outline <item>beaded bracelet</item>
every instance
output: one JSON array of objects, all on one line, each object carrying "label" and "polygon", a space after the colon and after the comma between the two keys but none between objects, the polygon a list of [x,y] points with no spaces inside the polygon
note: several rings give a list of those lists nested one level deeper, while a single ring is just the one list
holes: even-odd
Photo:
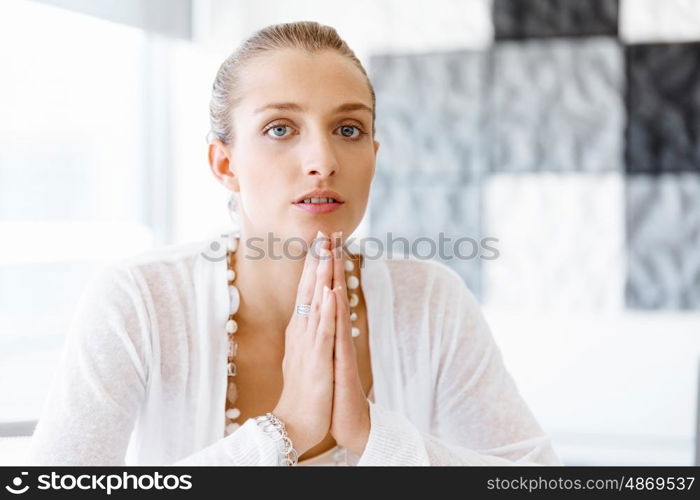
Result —
[{"label": "beaded bracelet", "polygon": [[294,448],[290,438],[287,433],[284,423],[276,416],[270,412],[262,416],[255,417],[255,421],[262,430],[270,435],[274,441],[281,441],[280,448],[280,457],[278,465],[287,466],[292,466],[298,464],[298,454]]}]

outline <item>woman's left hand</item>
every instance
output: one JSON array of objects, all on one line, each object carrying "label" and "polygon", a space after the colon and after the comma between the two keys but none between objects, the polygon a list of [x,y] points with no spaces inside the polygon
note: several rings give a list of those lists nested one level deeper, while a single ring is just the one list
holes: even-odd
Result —
[{"label": "woman's left hand", "polygon": [[348,300],[344,266],[344,257],[341,233],[332,233],[331,238],[331,252],[333,256],[333,291],[336,295],[336,318],[334,360],[334,392],[330,432],[337,444],[346,448],[359,457],[363,453],[369,436],[370,426],[370,407],[362,385],[358,370],[356,352],[351,333],[350,309]]}]

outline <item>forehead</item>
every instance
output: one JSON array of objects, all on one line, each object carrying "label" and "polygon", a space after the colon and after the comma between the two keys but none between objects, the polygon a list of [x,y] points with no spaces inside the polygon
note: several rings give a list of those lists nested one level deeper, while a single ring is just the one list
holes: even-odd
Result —
[{"label": "forehead", "polygon": [[255,110],[273,102],[297,102],[306,109],[324,113],[347,101],[361,102],[371,106],[371,95],[363,74],[348,58],[334,51],[310,53],[296,49],[285,49],[272,51],[248,61],[240,77],[238,97],[241,99],[236,107],[236,113],[249,116],[255,114]]}]

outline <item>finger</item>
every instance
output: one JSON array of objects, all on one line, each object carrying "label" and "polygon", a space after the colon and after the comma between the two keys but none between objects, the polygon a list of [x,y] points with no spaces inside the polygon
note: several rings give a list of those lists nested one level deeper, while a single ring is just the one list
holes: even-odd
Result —
[{"label": "finger", "polygon": [[332,234],[331,241],[333,245],[333,274],[332,287],[341,286],[345,286],[344,254],[342,244],[342,232],[338,232]]},{"label": "finger", "polygon": [[[297,291],[296,305],[303,304],[307,304],[312,305],[316,286],[317,278],[316,276],[319,263],[318,256],[318,249],[324,245],[324,241],[327,237],[320,231],[311,243],[306,255],[304,268],[299,283]],[[295,312],[295,321],[302,322],[305,327],[298,331],[308,332],[309,316],[301,316]]]},{"label": "finger", "polygon": [[322,246],[323,240],[325,236],[320,230],[316,237],[312,242],[306,254],[304,266],[297,290],[297,304],[310,304],[313,298],[316,284],[316,270],[319,262],[318,257],[318,248]]},{"label": "finger", "polygon": [[336,339],[335,350],[336,362],[339,369],[344,370],[352,368],[355,361],[354,350],[354,346],[351,335],[351,325],[346,290],[344,287],[338,287],[333,289],[336,302],[336,316],[335,335]]},{"label": "finger", "polygon": [[334,295],[328,286],[324,286],[322,294],[321,309],[320,319],[316,335],[316,343],[323,349],[327,348],[332,349],[335,335],[335,316],[336,308]]},{"label": "finger", "polygon": [[339,293],[335,301],[344,303],[345,307],[349,314],[350,307],[347,293],[348,291],[347,284],[347,280],[345,272],[345,253],[341,252],[339,257],[335,265],[334,280],[333,287],[341,287],[344,293]]},{"label": "finger", "polygon": [[331,273],[331,258],[330,251],[326,248],[319,249],[319,263],[316,272],[316,280],[314,294],[311,303],[311,313],[308,319],[307,328],[307,333],[312,334],[316,332],[320,319],[321,306],[323,297],[323,286],[329,286]]}]

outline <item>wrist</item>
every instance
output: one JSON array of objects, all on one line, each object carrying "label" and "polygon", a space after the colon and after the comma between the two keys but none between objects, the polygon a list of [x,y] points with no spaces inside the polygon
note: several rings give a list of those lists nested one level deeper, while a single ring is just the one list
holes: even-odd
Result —
[{"label": "wrist", "polygon": [[288,436],[294,448],[300,457],[314,445],[309,443],[301,429],[287,416],[286,412],[277,408],[274,408],[271,413],[283,422]]},{"label": "wrist", "polygon": [[361,427],[358,432],[355,433],[355,438],[352,442],[345,446],[350,452],[360,457],[364,453],[369,437],[371,429],[371,420],[369,407],[369,403],[367,403],[367,411]]},{"label": "wrist", "polygon": [[285,466],[292,466],[298,464],[299,453],[295,448],[287,431],[285,423],[274,414],[269,412],[264,415],[259,416],[254,418],[257,424],[274,442],[277,447],[279,453],[278,458],[278,465]]},{"label": "wrist", "polygon": [[362,456],[366,448],[367,443],[369,439],[369,428],[360,432],[357,438],[353,442],[345,447],[352,453],[358,456]]}]

